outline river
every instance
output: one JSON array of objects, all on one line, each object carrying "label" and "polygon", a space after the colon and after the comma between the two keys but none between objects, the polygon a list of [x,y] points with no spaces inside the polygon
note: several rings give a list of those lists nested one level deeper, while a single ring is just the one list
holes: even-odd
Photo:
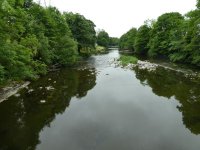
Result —
[{"label": "river", "polygon": [[154,71],[150,71],[137,69],[129,69],[117,66],[114,62],[120,55],[117,49],[113,49],[107,54],[93,56],[86,60],[81,66],[50,73],[36,81],[32,82],[29,86],[0,104],[0,150],[98,150],[195,150],[199,150],[200,146],[200,83],[185,77],[182,73],[171,70],[165,69],[161,67]]}]

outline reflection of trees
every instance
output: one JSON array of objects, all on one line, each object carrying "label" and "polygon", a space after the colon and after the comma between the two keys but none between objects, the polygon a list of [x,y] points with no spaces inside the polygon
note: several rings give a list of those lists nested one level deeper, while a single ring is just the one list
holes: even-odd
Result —
[{"label": "reflection of trees", "polygon": [[196,134],[200,134],[200,83],[193,80],[193,81],[183,76],[183,74],[174,71],[163,69],[165,68],[159,68],[154,72],[150,72],[146,70],[142,70],[136,69],[135,68],[136,76],[141,82],[144,86],[146,84],[150,86],[155,94],[159,96],[163,96],[169,98],[173,96],[180,102],[181,106],[176,107],[182,112],[183,118],[183,122],[188,129],[193,133]]},{"label": "reflection of trees", "polygon": [[[50,124],[58,113],[63,113],[69,105],[71,98],[75,96],[79,98],[86,96],[88,91],[94,87],[96,83],[96,74],[94,69],[77,70],[70,69],[72,70],[64,70],[60,72],[55,72],[47,76],[43,77],[34,83],[29,86],[29,89],[25,89],[21,92],[21,96],[17,98],[16,97],[12,97],[7,101],[0,104],[0,138],[1,140],[0,145],[0,149],[9,149],[22,150],[29,149],[27,150],[35,149],[37,144],[39,143],[39,133],[45,126]],[[44,88],[50,86],[56,89],[53,90]],[[45,100],[47,103],[41,103],[41,100]],[[29,91],[34,88],[33,92]]]}]

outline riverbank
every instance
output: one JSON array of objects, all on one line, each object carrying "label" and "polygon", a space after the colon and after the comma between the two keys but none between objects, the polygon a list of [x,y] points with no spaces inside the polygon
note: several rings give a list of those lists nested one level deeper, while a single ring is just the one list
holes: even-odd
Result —
[{"label": "riverbank", "polygon": [[[19,90],[24,88],[28,86],[31,82],[32,81],[23,81],[19,82],[15,81],[10,82],[12,83],[7,83],[7,84],[1,87],[0,88],[0,103],[6,100],[10,97],[18,93]],[[55,72],[60,70],[64,68],[64,67],[62,68],[60,64],[55,64],[51,66],[48,69],[48,70],[47,74],[51,72]],[[95,53],[92,55],[103,54],[101,53],[106,53],[106,48],[101,46],[96,46],[95,49]],[[76,65],[73,66],[81,65],[81,63],[83,63],[87,57],[81,57],[80,55],[79,60],[80,61],[77,61]]]},{"label": "riverbank", "polygon": [[186,69],[187,68],[182,68],[177,66],[175,67],[168,63],[154,63],[147,60],[144,61],[140,60],[134,61],[134,63],[133,64],[130,58],[129,60],[131,61],[126,60],[124,64],[124,60],[120,59],[119,58],[118,62],[115,63],[119,66],[125,67],[127,69],[132,69],[136,67],[141,70],[146,70],[150,72],[155,71],[156,71],[157,68],[161,67],[168,70],[174,71],[178,73],[182,73],[185,77],[192,79],[195,79],[200,80],[200,71],[194,70],[188,68]]}]

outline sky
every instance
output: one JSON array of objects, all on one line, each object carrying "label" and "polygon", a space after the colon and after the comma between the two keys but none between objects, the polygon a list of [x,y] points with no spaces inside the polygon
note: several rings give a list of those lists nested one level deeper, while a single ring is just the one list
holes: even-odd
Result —
[{"label": "sky", "polygon": [[[162,14],[169,12],[178,12],[184,15],[188,12],[196,8],[196,0],[46,0],[47,5],[55,6],[61,11],[79,13],[95,23],[97,29],[104,29],[112,37],[119,37],[133,27],[139,28],[143,24],[145,20],[150,19],[155,19]],[[40,0],[42,2],[45,0]]]}]

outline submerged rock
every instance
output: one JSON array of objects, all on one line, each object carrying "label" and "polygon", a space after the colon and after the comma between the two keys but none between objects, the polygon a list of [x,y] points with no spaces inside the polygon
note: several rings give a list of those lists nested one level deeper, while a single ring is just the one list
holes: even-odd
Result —
[{"label": "submerged rock", "polygon": [[46,103],[46,100],[40,100],[40,103]]},{"label": "submerged rock", "polygon": [[30,93],[34,91],[35,90],[31,89],[27,92]]},{"label": "submerged rock", "polygon": [[46,88],[48,91],[56,89],[54,87],[50,86],[46,87]]},{"label": "submerged rock", "polygon": [[21,94],[17,93],[13,96],[18,97],[20,97],[20,95]]}]

